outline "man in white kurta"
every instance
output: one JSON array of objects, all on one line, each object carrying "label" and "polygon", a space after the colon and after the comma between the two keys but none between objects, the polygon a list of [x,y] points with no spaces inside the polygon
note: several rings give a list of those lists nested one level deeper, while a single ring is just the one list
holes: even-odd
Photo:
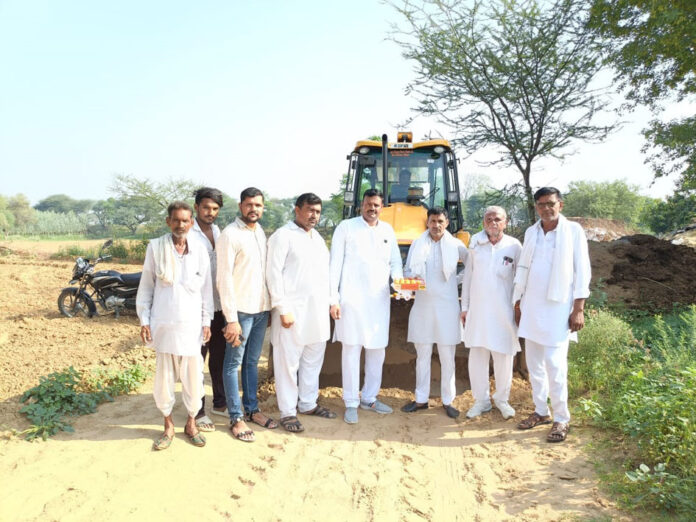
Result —
[{"label": "man in white kurta", "polygon": [[[392,279],[403,278],[402,262],[393,228],[388,223],[378,220],[383,206],[383,194],[375,189],[370,189],[364,192],[361,208],[361,216],[343,221],[337,227],[331,241],[330,276],[332,301],[331,314],[335,321],[334,339],[342,343],[342,363],[343,397],[346,408],[344,419],[347,423],[353,424],[358,422],[357,407],[383,414],[392,413],[392,408],[377,399],[381,384],[382,370],[388,338],[390,314],[390,274]],[[365,378],[361,396],[359,395],[360,357],[363,346],[365,350]]]},{"label": "man in white kurta", "polygon": [[446,230],[449,222],[445,208],[434,207],[428,210],[427,229],[410,247],[405,268],[405,276],[411,278],[415,277],[425,280],[426,290],[416,292],[415,301],[409,316],[407,341],[414,343],[417,352],[415,400],[402,407],[402,411],[409,413],[428,408],[430,389],[432,354],[433,344],[436,343],[441,367],[441,398],[446,414],[452,418],[457,418],[460,412],[451,404],[456,395],[455,378],[455,350],[461,336],[458,320],[459,314],[457,283],[457,263],[465,261],[467,254],[466,246]]},{"label": "man in white kurta", "polygon": [[464,271],[461,299],[461,316],[464,326],[463,341],[469,350],[468,369],[474,403],[467,413],[467,418],[473,418],[492,409],[489,385],[489,363],[493,359],[496,392],[493,396],[493,402],[506,420],[516,414],[509,401],[511,387],[514,355],[520,348],[511,299],[515,269],[522,249],[520,241],[503,233],[507,224],[507,216],[503,207],[491,206],[484,211],[483,230],[472,237],[469,246],[470,257]]},{"label": "man in white kurta", "polygon": [[547,437],[548,442],[560,442],[566,439],[570,426],[570,413],[568,407],[567,376],[567,353],[570,340],[577,341],[577,332],[584,327],[584,303],[589,294],[591,270],[586,237],[580,225],[567,220],[561,213],[564,204],[559,190],[552,187],[544,187],[534,194],[536,210],[541,219],[526,231],[523,248],[515,278],[513,301],[520,311],[519,336],[525,339],[526,360],[529,371],[535,409],[534,413],[518,425],[521,430],[552,422],[547,402],[550,396],[553,415],[553,425]]},{"label": "man in white kurta", "polygon": [[269,239],[268,246],[266,275],[271,301],[271,340],[273,344],[273,358],[277,400],[281,416],[280,423],[288,432],[299,432],[305,430],[297,417],[298,407],[301,414],[313,415],[325,418],[335,418],[336,414],[317,404],[319,392],[319,376],[323,362],[326,344],[330,334],[329,306],[330,302],[329,263],[329,252],[323,239],[314,228],[319,221],[322,205],[321,199],[313,193],[305,193],[298,197],[295,206],[295,220],[278,229]]},{"label": "man in white kurta", "polygon": [[196,426],[195,417],[201,406],[201,399],[204,393],[203,382],[203,362],[200,351],[201,344],[210,338],[210,324],[213,311],[213,297],[209,258],[205,248],[197,241],[187,241],[187,234],[192,224],[192,210],[187,203],[175,202],[169,205],[167,221],[172,233],[150,241],[148,246],[136,300],[136,309],[141,325],[141,339],[156,349],[156,369],[153,394],[158,408],[164,416],[164,432],[154,445],[155,449],[166,449],[171,444],[174,434],[172,411],[175,401],[175,381],[180,378],[182,385],[182,396],[188,415],[185,432],[195,446],[205,446],[205,439]]},{"label": "man in white kurta", "polygon": [[[208,187],[201,187],[194,193],[195,201],[194,207],[195,215],[192,228],[187,237],[199,240],[208,253],[210,262],[210,273],[213,290],[214,313],[211,323],[211,339],[201,347],[201,354],[204,360],[208,355],[208,366],[212,384],[213,398],[211,413],[227,417],[225,394],[222,373],[226,344],[222,330],[226,326],[216,285],[217,259],[215,247],[220,234],[220,229],[215,223],[223,204],[223,196],[219,190]],[[196,423],[200,430],[205,432],[215,431],[214,422],[205,414],[205,396],[203,396],[201,408],[196,417]]]}]

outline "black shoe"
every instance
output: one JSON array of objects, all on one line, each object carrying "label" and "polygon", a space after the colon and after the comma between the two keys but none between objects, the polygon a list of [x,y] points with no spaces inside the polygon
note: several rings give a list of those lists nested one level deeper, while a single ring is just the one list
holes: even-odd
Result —
[{"label": "black shoe", "polygon": [[408,413],[411,413],[417,411],[417,410],[428,409],[429,406],[427,402],[425,403],[418,403],[414,401],[408,403],[401,408],[401,411]]},{"label": "black shoe", "polygon": [[451,418],[456,419],[460,414],[459,410],[450,405],[443,405],[443,407],[447,415]]}]

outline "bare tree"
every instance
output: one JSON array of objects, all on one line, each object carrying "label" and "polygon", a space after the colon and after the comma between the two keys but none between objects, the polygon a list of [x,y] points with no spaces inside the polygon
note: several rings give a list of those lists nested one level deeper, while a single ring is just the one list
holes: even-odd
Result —
[{"label": "bare tree", "polygon": [[616,123],[601,125],[595,123],[596,116],[610,107],[606,89],[593,87],[593,82],[602,65],[600,50],[585,25],[587,10],[585,2],[574,0],[556,0],[552,3],[533,0],[497,0],[465,2],[453,0],[427,0],[418,4],[405,0],[403,4],[393,6],[404,16],[405,27],[394,26],[391,38],[402,47],[404,57],[415,62],[416,79],[406,88],[417,100],[416,113],[435,116],[455,131],[454,143],[470,154],[488,146],[494,146],[500,155],[485,165],[515,165],[521,173],[527,201],[527,212],[530,223],[534,220],[531,176],[533,160],[546,156],[561,158],[571,153],[573,140],[600,142],[616,127]]}]

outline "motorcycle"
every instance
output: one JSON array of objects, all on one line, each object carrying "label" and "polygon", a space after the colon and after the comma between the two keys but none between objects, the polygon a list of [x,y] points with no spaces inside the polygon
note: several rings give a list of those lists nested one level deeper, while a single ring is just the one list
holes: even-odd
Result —
[{"label": "motorcycle", "polygon": [[[103,253],[114,243],[110,239],[101,246],[97,259],[92,262],[88,259],[80,257],[76,259],[70,284],[75,286],[64,288],[59,295],[57,303],[60,312],[67,317],[74,317],[78,315],[89,317],[113,313],[117,319],[123,309],[135,310],[135,300],[142,273],[123,274],[117,271],[109,270],[94,271],[96,265],[111,258],[111,255]],[[100,307],[100,311],[97,310],[97,303]]]}]

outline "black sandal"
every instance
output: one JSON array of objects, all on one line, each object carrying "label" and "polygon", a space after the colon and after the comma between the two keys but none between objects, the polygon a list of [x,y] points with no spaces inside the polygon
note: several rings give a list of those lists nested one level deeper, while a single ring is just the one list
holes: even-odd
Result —
[{"label": "black sandal", "polygon": [[336,413],[332,411],[327,408],[317,405],[314,409],[304,412],[300,412],[300,414],[317,416],[322,418],[331,419],[336,418]]},{"label": "black sandal", "polygon": [[280,419],[280,423],[286,431],[294,433],[298,433],[304,431],[304,427],[299,421],[296,416],[290,416],[288,417],[284,417]]}]

